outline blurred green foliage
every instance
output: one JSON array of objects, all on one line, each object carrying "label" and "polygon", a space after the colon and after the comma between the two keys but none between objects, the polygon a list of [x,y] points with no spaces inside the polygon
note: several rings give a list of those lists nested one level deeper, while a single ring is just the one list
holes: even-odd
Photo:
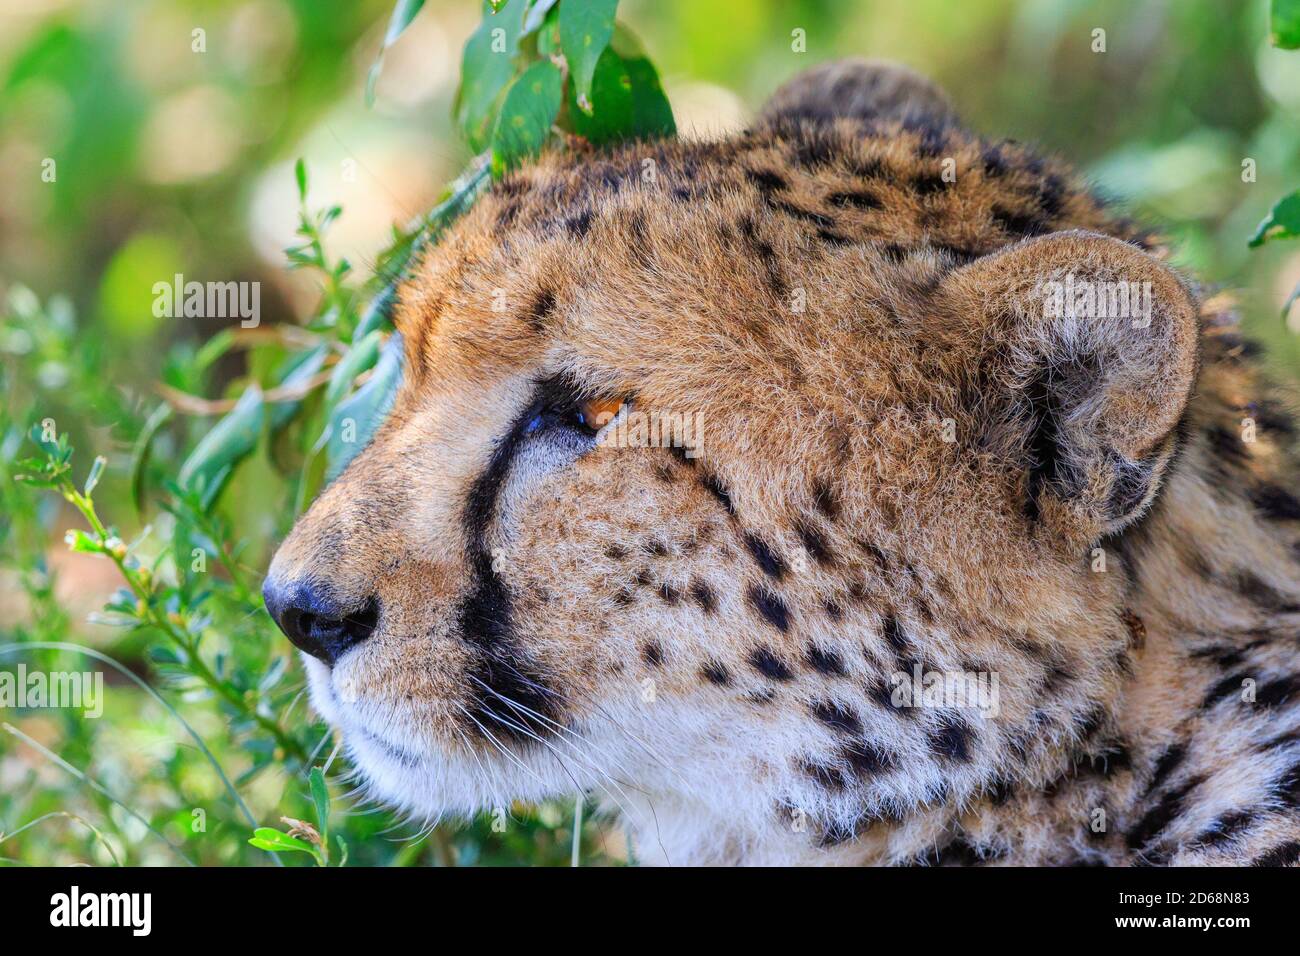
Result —
[{"label": "blurred green foliage", "polygon": [[[567,864],[573,806],[513,807],[510,817],[427,829],[361,805],[330,732],[309,715],[299,663],[259,606],[259,579],[277,539],[365,436],[343,442],[344,425],[373,423],[383,411],[399,370],[383,311],[392,275],[483,187],[488,168],[471,163],[482,152],[502,171],[556,127],[589,138],[734,130],[780,82],[816,61],[853,54],[903,60],[940,81],[976,130],[1035,142],[1074,161],[1106,192],[1173,237],[1179,263],[1237,291],[1249,331],[1264,340],[1279,375],[1296,378],[1300,346],[1280,312],[1300,276],[1300,249],[1285,241],[1246,246],[1274,203],[1300,185],[1300,56],[1271,46],[1270,0],[1132,3],[1128,0],[878,0],[622,0],[617,15],[638,37],[608,25],[610,4],[504,2],[499,14],[471,0],[320,2],[316,0],[89,0],[0,14],[0,269],[0,666],[104,671],[109,693],[101,720],[67,710],[4,711],[0,728],[0,860],[22,863],[176,863],[178,853],[200,864],[338,863],[345,844],[352,864]],[[261,323],[154,314],[155,283],[184,279],[260,283]],[[625,859],[622,834],[587,814],[581,858],[591,864]],[[504,36],[513,58],[491,57],[491,17],[516,17]],[[551,72],[555,52],[580,65],[576,80]],[[249,838],[298,851],[275,855]],[[24,487],[21,472],[58,493]]]}]

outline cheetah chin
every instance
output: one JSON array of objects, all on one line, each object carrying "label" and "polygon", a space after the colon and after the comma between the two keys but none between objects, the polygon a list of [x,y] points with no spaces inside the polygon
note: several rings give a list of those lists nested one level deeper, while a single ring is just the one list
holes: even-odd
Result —
[{"label": "cheetah chin", "polygon": [[967,132],[940,90],[898,66],[846,61],[815,68],[779,90],[749,130],[723,141],[642,143],[548,154],[503,178],[425,257],[401,291],[395,317],[404,381],[386,422],[283,542],[266,579],[266,607],[305,655],[315,708],[341,731],[355,765],[378,797],[431,820],[587,791],[628,821],[639,859],[671,863],[1282,864],[1300,857],[1300,502],[1294,494],[1293,426],[1281,398],[1261,381],[1228,304],[1170,266],[1162,241],[1112,210],[1060,162]]}]

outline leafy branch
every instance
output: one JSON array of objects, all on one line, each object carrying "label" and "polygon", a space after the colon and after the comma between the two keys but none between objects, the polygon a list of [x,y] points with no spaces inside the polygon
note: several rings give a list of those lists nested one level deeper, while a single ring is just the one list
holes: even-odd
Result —
[{"label": "leafy branch", "polygon": [[[269,827],[258,827],[248,842],[252,846],[272,853],[303,852],[312,856],[317,866],[326,867],[331,865],[330,833],[329,822],[330,804],[327,785],[321,768],[315,766],[309,774],[309,783],[316,820],[316,825],[290,817],[281,817],[281,821],[289,828],[288,832]],[[335,836],[339,853],[336,866],[345,866],[348,858],[348,846],[341,836]]]},{"label": "leafy branch", "polygon": [[96,457],[81,489],[71,479],[72,450],[65,435],[51,441],[39,425],[32,429],[31,438],[45,453],[44,459],[28,459],[20,464],[29,472],[18,476],[18,480],[56,491],[79,512],[91,530],[69,529],[65,538],[72,551],[106,556],[114,563],[127,586],[126,595],[121,594],[106,607],[134,626],[151,628],[166,636],[181,656],[177,659],[190,674],[247,719],[273,737],[285,757],[305,763],[307,755],[303,745],[270,716],[257,710],[234,685],[219,678],[199,652],[200,635],[189,620],[169,599],[152,570],[140,561],[133,551],[99,516],[92,496],[107,462],[103,456]]},{"label": "leafy branch", "polygon": [[[454,114],[462,135],[474,150],[487,152],[493,177],[499,178],[561,134],[596,146],[623,140],[653,139],[675,135],[675,122],[657,72],[632,35],[616,22],[617,0],[483,0],[483,21],[464,47]],[[383,49],[392,45],[419,12],[422,2],[400,1],[395,7]],[[372,70],[371,88],[382,63],[382,51]]]}]

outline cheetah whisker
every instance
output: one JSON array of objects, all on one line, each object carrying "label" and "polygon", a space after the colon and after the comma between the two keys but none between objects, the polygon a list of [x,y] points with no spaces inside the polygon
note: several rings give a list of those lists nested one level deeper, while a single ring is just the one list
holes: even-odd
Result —
[{"label": "cheetah whisker", "polygon": [[[681,773],[643,740],[625,727],[594,700],[587,698],[593,709],[636,744],[659,765],[672,773],[684,784],[688,783]],[[507,661],[498,662],[511,671],[529,687],[543,693],[548,694],[563,702],[564,698],[552,689],[539,684],[529,678]]]},{"label": "cheetah whisker", "polygon": [[[586,788],[582,787],[567,766],[564,755],[549,742],[527,728],[496,714],[488,714],[494,719],[515,730],[526,734],[552,752],[565,775],[569,777],[577,792],[585,793]],[[579,756],[577,758],[588,769],[609,781],[626,799],[627,795],[620,782],[600,768]],[[595,783],[615,802],[623,813],[629,816],[634,816],[626,805],[598,779]],[[512,703],[506,698],[501,697],[508,704]]]},{"label": "cheetah whisker", "polygon": [[526,773],[530,775],[545,787],[545,782],[542,777],[526,765],[515,753],[505,746],[466,708],[457,702],[456,707],[473,722],[476,726],[499,751]]},{"label": "cheetah whisker", "polygon": [[[607,750],[577,731],[561,724],[531,708],[501,694],[477,677],[470,675],[472,679],[490,693],[497,697],[518,713],[525,716],[549,725],[554,728],[558,740],[560,734],[566,734],[610,760],[622,773],[628,773],[628,768]],[[576,744],[565,740],[566,744],[577,749]]]}]

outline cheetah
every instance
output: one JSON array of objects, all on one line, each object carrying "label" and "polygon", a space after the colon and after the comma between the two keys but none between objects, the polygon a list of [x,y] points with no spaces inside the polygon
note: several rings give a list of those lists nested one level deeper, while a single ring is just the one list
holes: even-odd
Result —
[{"label": "cheetah", "polygon": [[1162,240],[1105,204],[1062,162],[966,131],[943,91],[904,67],[850,60],[813,68],[779,90],[746,131],[715,141],[661,141],[551,151],[503,177],[413,270],[394,314],[404,356],[402,387],[376,436],[301,518],[275,555],[265,585],[266,608],[304,656],[314,708],[336,728],[374,797],[431,820],[586,792],[627,822],[639,861],[681,865],[1284,865],[1300,859],[1300,511],[1286,399],[1262,381],[1229,303],[1171,266]]}]

